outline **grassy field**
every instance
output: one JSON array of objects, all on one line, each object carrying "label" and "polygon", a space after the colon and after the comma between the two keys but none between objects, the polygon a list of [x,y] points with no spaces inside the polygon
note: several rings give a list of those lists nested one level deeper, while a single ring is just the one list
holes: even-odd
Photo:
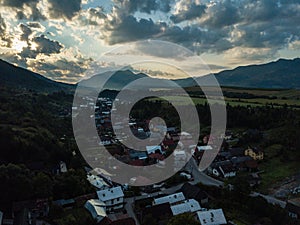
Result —
[{"label": "grassy field", "polygon": [[[291,106],[299,106],[300,108],[300,100],[292,99],[285,99],[287,100],[279,99],[271,99],[257,98],[253,99],[229,98],[225,98],[225,102],[231,106],[250,106],[255,107],[264,106],[269,104],[273,104],[276,106],[282,106],[286,104],[286,105]],[[192,102],[190,102],[190,98],[186,96],[170,96],[167,98],[178,105],[188,105]],[[200,97],[191,97],[191,98],[195,105],[200,104],[204,104],[208,101],[204,98]],[[216,103],[220,103],[220,101],[216,100],[211,100],[212,104]],[[159,100],[159,98],[152,98],[149,100]]]}]

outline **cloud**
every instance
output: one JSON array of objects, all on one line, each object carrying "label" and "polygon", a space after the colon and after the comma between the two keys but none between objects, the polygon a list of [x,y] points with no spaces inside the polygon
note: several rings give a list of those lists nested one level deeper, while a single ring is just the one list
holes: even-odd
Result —
[{"label": "cloud", "polygon": [[11,38],[9,34],[8,36],[7,28],[7,25],[4,19],[4,17],[3,19],[0,13],[0,48],[1,46],[4,47],[11,47],[12,43],[12,36]]},{"label": "cloud", "polygon": [[216,3],[208,7],[206,11],[206,15],[202,22],[201,21],[201,25],[205,25],[208,29],[215,28],[221,28],[235,24],[241,21],[237,3],[233,3],[235,2],[230,0],[225,0]]},{"label": "cloud", "polygon": [[70,20],[81,10],[81,0],[71,0],[73,1],[67,0],[48,0],[49,5],[50,3],[49,10],[50,18],[55,18],[53,19],[60,18],[64,18]]},{"label": "cloud", "polygon": [[119,8],[121,8],[127,10],[128,13],[141,12],[150,14],[151,12],[156,11],[168,12],[171,10],[171,6],[170,6],[173,1],[171,0],[114,0],[115,5]]},{"label": "cloud", "polygon": [[107,20],[104,26],[104,37],[107,42],[112,45],[119,43],[135,41],[154,37],[156,34],[160,33],[165,25],[164,23],[154,23],[152,19],[142,19],[138,20],[133,16],[129,15],[125,15],[121,17],[116,17],[111,20]]},{"label": "cloud", "polygon": [[1,5],[5,7],[9,7],[15,10],[16,10],[17,19],[22,20],[26,20],[24,19],[31,20],[45,20],[46,18],[40,11],[37,6],[40,0],[0,0],[0,5]]},{"label": "cloud", "polygon": [[46,55],[54,54],[56,53],[60,53],[60,52],[63,47],[63,45],[57,41],[55,41],[48,39],[45,35],[41,35],[41,36],[33,38],[33,42],[37,44],[36,50],[34,50],[38,53],[42,53]]},{"label": "cloud", "polygon": [[207,6],[203,4],[196,4],[195,2],[187,1],[180,1],[176,6],[176,12],[169,18],[175,23],[179,23],[184,21],[191,20],[201,17],[204,13],[205,15],[205,11],[207,8]]}]

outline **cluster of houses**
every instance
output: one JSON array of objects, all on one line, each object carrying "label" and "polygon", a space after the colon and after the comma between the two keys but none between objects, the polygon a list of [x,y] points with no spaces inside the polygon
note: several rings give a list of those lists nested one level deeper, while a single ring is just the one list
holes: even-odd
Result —
[{"label": "cluster of houses", "polygon": [[167,220],[175,216],[186,213],[190,213],[194,216],[195,220],[199,221],[201,225],[211,225],[232,224],[227,222],[222,209],[208,209],[201,206],[202,204],[205,205],[208,203],[208,195],[198,187],[190,184],[186,182],[179,191],[175,193],[170,195],[153,198],[151,205],[147,205],[140,214],[144,215],[144,219],[149,216],[157,221],[155,222]]}]

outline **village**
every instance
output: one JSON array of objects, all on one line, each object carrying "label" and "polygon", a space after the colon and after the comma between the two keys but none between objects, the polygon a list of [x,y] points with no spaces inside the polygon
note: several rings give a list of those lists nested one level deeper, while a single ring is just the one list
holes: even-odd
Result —
[{"label": "village", "polygon": [[[87,181],[94,187],[95,192],[90,194],[70,199],[61,199],[51,202],[52,207],[56,205],[64,209],[71,209],[82,205],[94,220],[97,225],[134,225],[167,224],[168,220],[175,216],[188,213],[194,217],[201,225],[236,224],[226,217],[226,209],[220,208],[211,208],[209,203],[214,197],[201,188],[199,184],[235,190],[229,182],[241,173],[246,175],[247,185],[252,188],[259,185],[262,180],[259,167],[260,162],[264,160],[264,150],[257,146],[239,147],[233,144],[238,142],[238,135],[228,130],[223,136],[215,137],[204,135],[197,145],[190,145],[191,134],[184,131],[179,132],[178,127],[156,126],[149,126],[149,121],[140,120],[131,117],[129,121],[124,119],[124,122],[112,125],[111,114],[116,113],[110,98],[98,98],[95,105],[95,99],[84,98],[81,105],[76,106],[71,109],[79,114],[82,110],[91,109],[96,112],[91,117],[95,122],[100,140],[99,146],[105,146],[111,156],[124,163],[137,167],[155,165],[159,171],[166,167],[165,159],[173,156],[173,167],[176,172],[174,176],[160,183],[146,186],[140,186],[145,183],[151,183],[151,174],[147,177],[139,176],[130,178],[130,183],[121,185],[112,181],[113,173],[120,173],[123,168],[118,168],[111,164],[109,158],[103,164],[103,168],[95,168],[85,167]],[[17,214],[12,217],[30,221],[30,224],[50,224],[44,220],[38,218],[46,218],[49,213],[49,200],[41,200],[14,203],[12,211]],[[127,123],[134,135],[142,139],[150,138],[155,143],[159,140],[163,140],[160,144],[145,146],[144,152],[129,148],[120,143],[128,137],[122,130]],[[277,205],[289,211],[289,216],[296,219],[300,219],[300,208],[297,202],[287,202],[255,192],[250,195],[263,197],[271,204]],[[211,165],[206,170],[202,172],[197,168],[205,151],[211,151],[215,148],[214,143],[215,138],[223,139],[223,146]],[[61,161],[57,168],[57,173],[64,173],[68,171],[66,163]],[[243,135],[254,136],[260,135],[258,130],[249,130]],[[0,212],[0,224],[14,224],[13,220],[3,220]],[[116,99],[117,104],[127,104]],[[119,135],[117,139],[114,133],[115,129]]]}]

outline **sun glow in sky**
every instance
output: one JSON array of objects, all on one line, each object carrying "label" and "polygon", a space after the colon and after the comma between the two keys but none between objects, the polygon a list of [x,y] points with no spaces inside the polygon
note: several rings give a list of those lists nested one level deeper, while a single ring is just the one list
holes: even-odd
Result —
[{"label": "sun glow in sky", "polygon": [[[206,73],[196,60],[191,57],[188,67],[186,62],[172,52],[154,52],[149,49],[144,49],[138,45],[129,45],[134,47],[125,54],[108,58],[101,60],[106,53],[120,46],[129,44],[137,41],[152,40],[166,41],[180,45],[200,56],[209,67],[211,71],[215,72],[243,65],[264,63],[282,58],[291,58],[300,57],[300,1],[272,0],[262,0],[258,1],[246,0],[145,0],[141,1],[119,0],[25,0],[0,0],[0,58],[25,68],[33,70],[57,81],[78,82],[92,66],[101,70],[109,70],[119,67],[126,66],[127,61],[138,61],[145,55],[151,55],[153,59],[159,62],[166,58],[171,60],[174,65],[185,66],[185,70],[196,76],[202,75]],[[180,74],[175,67],[164,71],[158,71],[164,67],[152,65],[148,68],[144,68],[140,65],[136,69],[150,73],[154,76],[171,78],[173,74],[179,78]]]}]

